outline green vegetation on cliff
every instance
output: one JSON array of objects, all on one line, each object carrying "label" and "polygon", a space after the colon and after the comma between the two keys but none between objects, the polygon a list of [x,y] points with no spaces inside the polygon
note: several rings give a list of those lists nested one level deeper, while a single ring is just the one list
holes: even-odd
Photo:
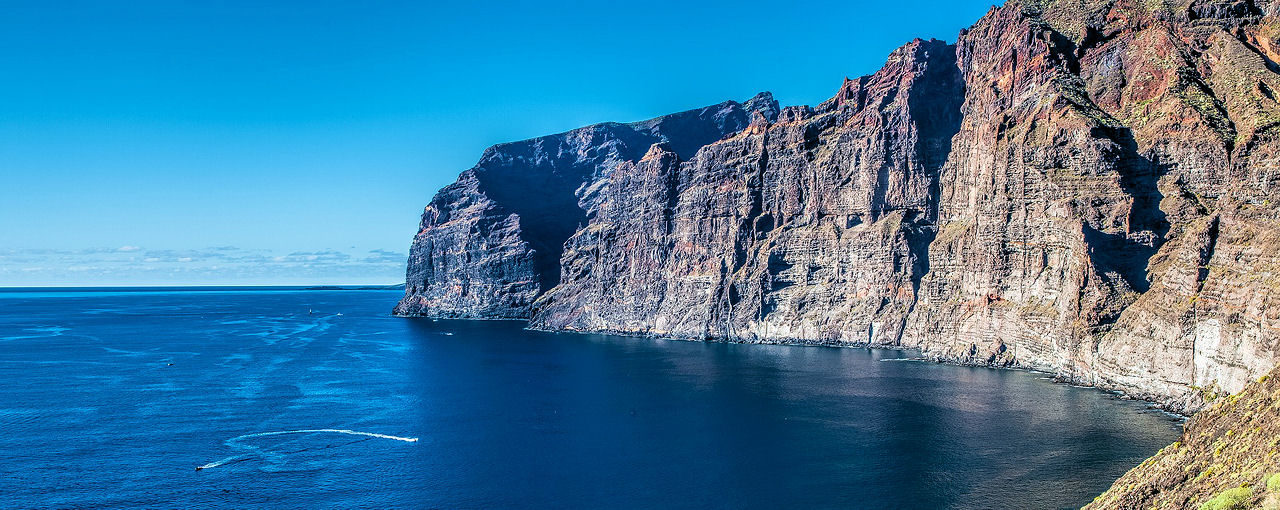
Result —
[{"label": "green vegetation on cliff", "polygon": [[1218,510],[1251,509],[1280,510],[1280,366],[1238,394],[1220,399],[1211,407],[1202,411],[1189,421],[1181,440],[1165,448],[1117,480],[1114,485],[1086,508],[1095,509],[1144,509],[1148,508]]}]

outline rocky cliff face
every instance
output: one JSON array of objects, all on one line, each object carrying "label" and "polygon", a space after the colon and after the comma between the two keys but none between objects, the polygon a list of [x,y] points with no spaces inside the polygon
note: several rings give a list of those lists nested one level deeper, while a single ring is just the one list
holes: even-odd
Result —
[{"label": "rocky cliff face", "polygon": [[462,173],[456,182],[439,191],[426,208],[410,251],[405,298],[394,308],[397,315],[478,318],[529,318],[532,300],[560,282],[559,261],[564,243],[585,221],[585,212],[596,199],[598,186],[621,162],[637,160],[654,143],[665,143],[688,158],[703,146],[747,127],[753,114],[773,120],[779,107],[767,91],[742,104],[733,101],[630,124],[604,123],[535,139],[498,145],[487,149],[476,166]]},{"label": "rocky cliff face", "polygon": [[893,52],[880,72],[845,82],[833,98],[815,107],[778,108],[767,96],[630,125],[608,124],[494,148],[429,204],[411,254],[406,295],[396,312],[407,315],[529,318],[533,327],[749,342],[799,342],[912,346],[939,360],[1045,369],[1077,381],[1120,389],[1191,411],[1208,395],[1236,391],[1280,361],[1280,210],[1278,193],[1280,16],[1276,6],[1263,1],[1016,0],[992,10],[951,44],[917,40]]},{"label": "rocky cliff face", "polygon": [[532,323],[539,328],[608,331],[741,341],[799,341],[896,344],[926,268],[927,251],[937,213],[937,177],[959,123],[964,86],[955,61],[955,48],[939,41],[917,41],[896,51],[885,68],[873,76],[846,81],[836,97],[815,108],[789,107],[772,123],[760,117],[744,131],[706,147],[686,161],[663,145],[654,146],[640,161],[620,165],[604,185],[601,202],[589,212],[589,223],[565,243],[562,284],[539,298]]}]

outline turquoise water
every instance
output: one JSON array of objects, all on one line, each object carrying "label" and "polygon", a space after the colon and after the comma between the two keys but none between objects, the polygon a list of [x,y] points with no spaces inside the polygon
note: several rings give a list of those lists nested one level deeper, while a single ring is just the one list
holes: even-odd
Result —
[{"label": "turquoise water", "polygon": [[0,506],[27,508],[653,508],[1063,508],[1084,505],[1128,469],[1176,438],[1180,423],[1140,403],[1115,399],[1103,392],[1051,383],[1040,374],[900,361],[911,353],[881,350],[716,344],[524,331],[520,323],[408,320],[387,315],[400,291],[219,290],[90,292],[63,289],[37,292],[0,291]]}]

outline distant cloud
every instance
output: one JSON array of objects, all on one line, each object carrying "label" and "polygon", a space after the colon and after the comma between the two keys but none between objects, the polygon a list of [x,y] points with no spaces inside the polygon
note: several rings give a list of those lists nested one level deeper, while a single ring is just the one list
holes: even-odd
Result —
[{"label": "distant cloud", "polygon": [[406,253],[383,249],[294,251],[282,254],[260,249],[244,249],[233,246],[217,246],[198,249],[146,249],[126,244],[117,248],[53,249],[0,249],[0,286],[23,285],[174,284],[307,282],[326,283],[390,283],[403,280]]},{"label": "distant cloud", "polygon": [[388,250],[378,249],[369,251],[367,256],[362,261],[373,264],[388,264],[386,263],[403,264],[407,259],[407,254]]},{"label": "distant cloud", "polygon": [[301,262],[312,263],[316,262],[333,263],[339,263],[348,261],[352,258],[348,253],[333,250],[325,250],[327,251],[307,252],[294,252],[282,257],[277,257],[278,261],[291,262]]}]

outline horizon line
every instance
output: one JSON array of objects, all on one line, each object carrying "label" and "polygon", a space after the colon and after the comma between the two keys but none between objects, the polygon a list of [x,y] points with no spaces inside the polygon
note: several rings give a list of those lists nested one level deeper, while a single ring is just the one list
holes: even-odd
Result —
[{"label": "horizon line", "polygon": [[386,287],[404,285],[404,281],[395,283],[326,283],[304,284],[168,284],[146,285],[12,285],[0,285],[0,289],[59,289],[76,288],[81,289],[104,288],[219,288],[242,287],[313,287],[336,286],[342,287],[355,286],[382,286]]}]

